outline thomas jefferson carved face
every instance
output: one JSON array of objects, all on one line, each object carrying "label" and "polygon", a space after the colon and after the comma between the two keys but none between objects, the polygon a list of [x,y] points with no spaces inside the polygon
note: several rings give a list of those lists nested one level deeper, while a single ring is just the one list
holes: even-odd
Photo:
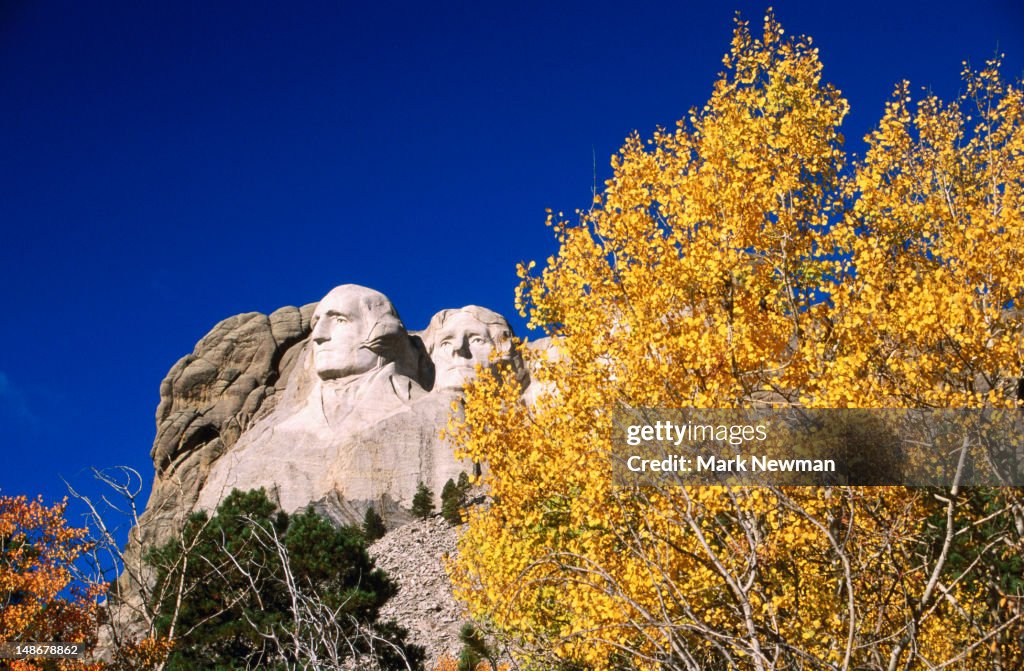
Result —
[{"label": "thomas jefferson carved face", "polygon": [[511,359],[511,329],[507,321],[499,314],[478,306],[467,306],[460,309],[443,310],[434,316],[424,334],[424,339],[435,368],[434,389],[459,389],[476,374],[476,365],[488,366],[495,365],[491,355],[498,349],[502,361]]},{"label": "thomas jefferson carved face", "polygon": [[446,319],[440,330],[435,336],[432,358],[435,365],[435,388],[444,389],[461,388],[466,381],[475,375],[477,363],[486,367],[490,362],[490,355],[496,347],[486,325],[467,313],[459,312]]},{"label": "thomas jefferson carved face", "polygon": [[314,367],[322,380],[338,379],[366,373],[384,364],[385,360],[380,343],[399,333],[404,333],[404,329],[390,301],[383,294],[357,285],[344,285],[335,288],[320,302],[311,319]]}]

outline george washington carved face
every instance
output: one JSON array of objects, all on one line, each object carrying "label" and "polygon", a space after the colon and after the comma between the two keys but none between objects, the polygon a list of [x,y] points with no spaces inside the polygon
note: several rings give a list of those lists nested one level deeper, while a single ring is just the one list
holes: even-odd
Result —
[{"label": "george washington carved face", "polygon": [[355,285],[342,285],[330,291],[318,305],[311,319],[311,337],[315,370],[321,379],[330,380],[360,375],[390,362],[388,342],[405,335],[404,328],[389,299],[381,293]]}]

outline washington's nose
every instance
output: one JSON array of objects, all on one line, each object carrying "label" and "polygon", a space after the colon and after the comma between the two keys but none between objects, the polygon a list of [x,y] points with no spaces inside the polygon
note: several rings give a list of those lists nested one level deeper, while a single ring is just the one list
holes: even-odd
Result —
[{"label": "washington's nose", "polygon": [[312,336],[314,343],[320,344],[329,340],[330,339],[329,330],[325,325],[325,320],[319,320],[313,329]]}]

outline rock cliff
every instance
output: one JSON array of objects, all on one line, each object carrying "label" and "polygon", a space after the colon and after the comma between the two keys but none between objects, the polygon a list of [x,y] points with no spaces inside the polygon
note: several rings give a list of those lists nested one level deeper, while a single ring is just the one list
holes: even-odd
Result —
[{"label": "rock cliff", "polygon": [[312,506],[338,523],[359,523],[370,505],[383,515],[391,532],[372,548],[380,563],[397,581],[402,589],[385,614],[411,629],[415,641],[427,647],[432,659],[442,652],[455,652],[461,618],[444,571],[443,556],[455,552],[455,532],[440,520],[414,521],[409,511],[418,483],[425,483],[437,496],[446,481],[477,465],[458,461],[439,435],[461,396],[463,384],[485,366],[512,366],[526,394],[529,375],[513,345],[513,331],[503,316],[478,306],[440,310],[422,331],[407,331],[390,300],[378,292],[351,284],[334,288],[318,303],[280,309],[269,315],[254,312],[231,317],[216,325],[189,353],[173,366],[161,384],[156,436],[151,452],[156,476],[141,526],[144,543],[162,542],[176,531],[191,510],[211,510],[233,489],[263,488],[285,512]]},{"label": "rock cliff", "polygon": [[151,452],[155,470],[155,480],[143,520],[143,530],[149,540],[164,538],[193,507],[213,464],[231,448],[256,419],[272,410],[282,391],[280,385],[288,376],[310,332],[310,319],[317,304],[300,307],[284,307],[268,315],[255,312],[233,316],[217,324],[195,347],[192,353],[180,359],[170,370],[160,385],[160,400],[156,413],[156,435]]}]

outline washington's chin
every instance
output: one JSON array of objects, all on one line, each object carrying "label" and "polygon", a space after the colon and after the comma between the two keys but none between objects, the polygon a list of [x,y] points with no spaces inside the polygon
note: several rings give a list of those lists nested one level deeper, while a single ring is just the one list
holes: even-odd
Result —
[{"label": "washington's chin", "polygon": [[359,375],[369,372],[381,364],[381,360],[376,356],[363,356],[355,358],[332,351],[313,352],[313,367],[319,377],[324,380],[342,378]]},{"label": "washington's chin", "polygon": [[320,378],[327,379],[344,376],[348,367],[334,357],[327,355],[315,355],[313,360],[315,369]]},{"label": "washington's chin", "polygon": [[328,350],[313,351],[313,359],[317,366],[335,364],[344,358],[340,353]]}]

